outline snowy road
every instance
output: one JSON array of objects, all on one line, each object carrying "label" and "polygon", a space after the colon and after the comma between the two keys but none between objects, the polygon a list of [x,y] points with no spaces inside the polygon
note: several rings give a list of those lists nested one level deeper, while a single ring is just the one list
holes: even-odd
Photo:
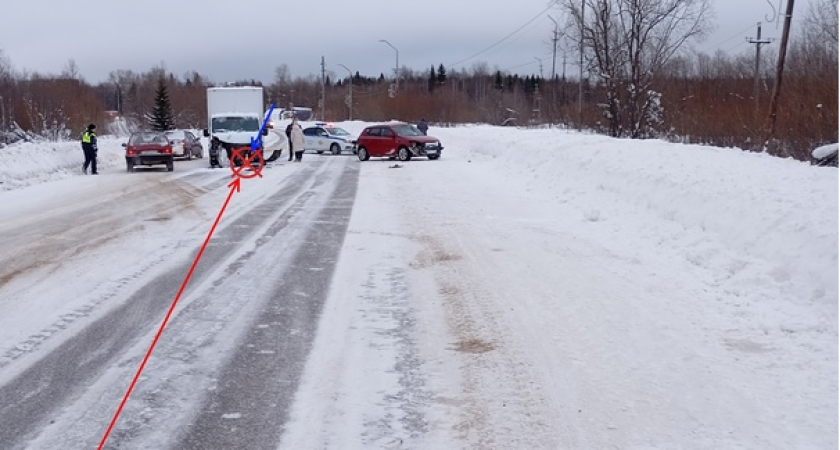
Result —
[{"label": "snowy road", "polygon": [[[174,448],[238,448],[264,448],[276,441],[310,345],[352,208],[359,167],[348,158],[334,158],[317,165],[300,166],[286,178],[275,177],[284,166],[267,167],[264,179],[247,183],[234,219],[217,232],[196,270],[186,302],[167,330],[167,339],[156,352],[112,441],[121,447],[147,448],[157,438],[148,435],[151,413],[162,422],[155,425],[156,435],[168,427],[166,421],[192,413],[189,429],[181,421],[171,435],[184,437]],[[4,365],[21,366],[5,375],[0,391],[0,440],[5,448],[94,448],[126,384],[139,361],[137,350],[148,344],[188,270],[201,239],[171,245],[170,236],[164,238],[164,249],[153,251],[137,260],[146,263],[155,254],[151,267],[137,263],[109,301],[120,304],[93,317],[83,317],[97,308],[89,304],[61,317],[60,331],[30,338],[28,347],[19,345],[5,353]],[[182,220],[172,231],[193,235],[212,223],[198,217],[187,221],[193,202],[226,194],[229,171],[203,170],[203,162],[181,162],[178,169],[190,166],[191,172],[175,177],[153,172],[102,179],[117,186],[116,193],[80,206],[52,212],[33,207],[35,217],[18,217],[4,229],[4,236],[27,237],[23,239],[4,239],[8,283],[30,276],[78,276],[69,264],[45,268],[46,262],[61,260],[67,252],[83,258],[94,240],[141,241],[165,231],[165,222]],[[207,396],[195,396],[188,406],[156,401],[166,391],[177,397],[176,387],[198,394],[203,386]],[[232,434],[218,411],[245,411],[248,426],[239,425]],[[7,300],[39,299],[37,287],[22,285]],[[246,196],[257,185],[260,195]],[[52,333],[63,342],[52,346]],[[111,276],[106,266],[96,271]]]},{"label": "snowy road", "polygon": [[[617,140],[552,130],[463,127],[432,130],[447,146],[440,161],[357,161],[353,156],[309,155],[303,161],[266,168],[263,178],[243,181],[110,439],[108,449],[576,449],[707,448],[776,449],[837,447],[838,171],[729,149]],[[175,172],[122,173],[116,156],[100,178],[55,174],[47,181],[0,194],[0,449],[95,448],[228,191],[229,172],[204,169],[205,161],[178,162]],[[345,124],[354,134],[365,124]]]}]

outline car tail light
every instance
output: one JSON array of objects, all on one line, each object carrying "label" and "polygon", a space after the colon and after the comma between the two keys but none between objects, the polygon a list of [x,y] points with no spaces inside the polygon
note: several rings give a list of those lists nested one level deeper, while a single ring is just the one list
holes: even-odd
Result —
[{"label": "car tail light", "polygon": [[135,155],[136,151],[131,147],[127,147],[127,148],[126,152],[127,156],[131,156]]},{"label": "car tail light", "polygon": [[164,153],[171,154],[172,152],[172,147],[170,146],[165,146],[163,150]]}]

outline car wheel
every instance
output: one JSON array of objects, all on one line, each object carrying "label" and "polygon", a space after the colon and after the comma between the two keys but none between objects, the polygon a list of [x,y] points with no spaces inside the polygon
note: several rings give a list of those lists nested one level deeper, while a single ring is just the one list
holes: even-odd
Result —
[{"label": "car wheel", "polygon": [[408,148],[403,146],[399,148],[398,153],[398,159],[403,162],[408,161],[411,159],[411,154]]},{"label": "car wheel", "polygon": [[192,159],[192,150],[189,150],[185,152],[186,159],[188,160],[188,161]]},{"label": "car wheel", "polygon": [[357,152],[357,155],[360,161],[365,161],[369,160],[370,157],[365,147],[360,147]]},{"label": "car wheel", "polygon": [[135,171],[133,161],[129,160],[128,160],[126,162],[127,173],[128,172],[130,173]]},{"label": "car wheel", "polygon": [[341,149],[339,145],[335,143],[330,146],[330,150],[333,155],[338,155],[341,153]]},{"label": "car wheel", "polygon": [[167,171],[172,172],[174,169],[174,165],[173,161],[168,161],[166,165]]},{"label": "car wheel", "polygon": [[437,160],[439,157],[439,155],[429,155],[428,158],[430,160]]}]

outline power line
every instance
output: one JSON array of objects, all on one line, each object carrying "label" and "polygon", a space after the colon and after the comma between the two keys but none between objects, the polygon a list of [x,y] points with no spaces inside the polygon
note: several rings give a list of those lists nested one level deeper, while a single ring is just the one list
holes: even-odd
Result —
[{"label": "power line", "polygon": [[[513,66],[507,67],[501,71],[506,72],[512,69],[514,69],[531,65],[536,64],[536,62],[534,61],[531,61]],[[549,53],[545,53],[541,54],[542,56],[547,57],[551,55],[550,51]]]},{"label": "power line", "polygon": [[722,41],[721,41],[714,45],[708,47],[708,48],[713,49],[718,49],[724,44],[728,42],[737,37],[741,36],[746,32],[752,29],[753,25],[750,25],[744,29],[734,34],[728,38]]},{"label": "power line", "polygon": [[[517,35],[508,41],[507,44],[511,44],[520,40],[525,36],[527,36],[527,32],[531,30],[540,25],[539,21],[535,22],[532,22],[528,27],[522,30],[525,32],[521,32]],[[488,58],[504,50],[504,46],[500,46],[489,52],[484,55],[485,58]]]},{"label": "power line", "polygon": [[490,46],[479,52],[466,58],[461,60],[454,63],[449,64],[449,67],[453,67],[472,59],[486,52],[505,41],[515,34],[517,33],[536,20],[541,16],[554,7],[556,2],[551,2],[551,4],[523,25],[518,28],[500,40]]}]

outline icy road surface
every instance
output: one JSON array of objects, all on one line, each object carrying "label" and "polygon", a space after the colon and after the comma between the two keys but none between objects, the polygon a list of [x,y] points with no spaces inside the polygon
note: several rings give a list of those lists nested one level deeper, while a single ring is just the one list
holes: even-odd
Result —
[{"label": "icy road surface", "polygon": [[[431,130],[446,146],[441,161],[358,161],[353,155],[307,155],[302,163],[279,161],[235,194],[177,309],[109,440],[110,449],[574,449],[709,448],[776,449],[837,447],[837,170],[733,150],[613,139],[551,130],[521,130],[479,126]],[[102,141],[103,174],[97,177],[55,171],[38,184],[21,175],[18,188],[0,192],[0,449],[95,449],[227,194],[231,171],[206,169],[206,160],[177,161],[175,173],[155,170],[126,175],[120,163],[118,142]],[[365,125],[356,121],[343,126],[355,134]]]}]

